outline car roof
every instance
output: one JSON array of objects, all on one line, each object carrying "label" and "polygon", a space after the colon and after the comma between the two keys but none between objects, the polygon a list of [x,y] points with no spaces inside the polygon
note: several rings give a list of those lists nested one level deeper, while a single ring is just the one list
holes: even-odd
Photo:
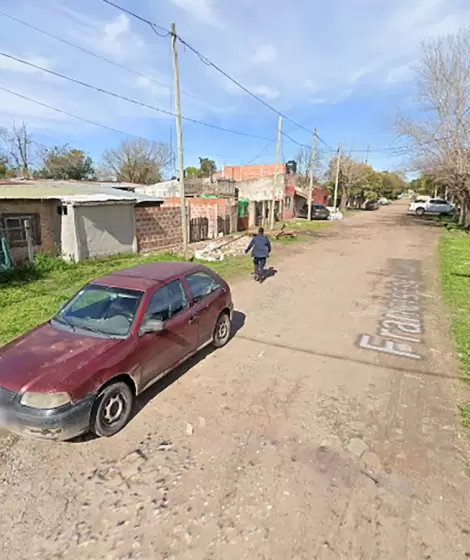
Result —
[{"label": "car roof", "polygon": [[189,273],[208,269],[201,265],[192,263],[177,261],[169,261],[167,262],[154,262],[138,265],[128,268],[116,271],[96,279],[92,281],[92,284],[97,284],[139,290],[146,290],[158,284],[164,283],[174,277]]}]

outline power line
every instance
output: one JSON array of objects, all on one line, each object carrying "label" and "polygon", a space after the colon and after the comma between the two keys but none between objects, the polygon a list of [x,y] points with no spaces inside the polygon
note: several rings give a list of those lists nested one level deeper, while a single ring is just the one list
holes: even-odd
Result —
[{"label": "power line", "polygon": [[[147,79],[171,91],[175,88],[169,84],[162,82],[151,76],[128,67],[78,45],[72,42],[50,33],[38,27],[16,17],[6,13],[0,10],[0,15],[42,34],[78,50],[88,55],[103,61],[123,70],[127,71],[136,75]],[[180,92],[186,96],[189,97],[208,105],[207,101],[192,94],[182,91]]]},{"label": "power line", "polygon": [[[82,81],[48,69],[8,54],[0,52],[1,56],[55,76],[60,78],[107,95],[136,105],[145,108],[170,116],[176,116],[173,112],[147,104],[111,91],[87,83]],[[222,127],[209,123],[188,117],[182,116],[183,120],[209,128],[241,136],[265,140],[271,140],[270,138],[251,134]]]},{"label": "power line", "polygon": [[270,146],[274,144],[276,141],[277,140],[272,140],[268,142],[268,143],[265,147],[260,153],[245,164],[243,165],[249,165],[251,164],[261,157],[265,155]]},{"label": "power line", "polygon": [[[145,137],[131,133],[88,119],[69,112],[27,96],[4,87],[0,85],[0,90],[22,99],[64,115],[68,116],[83,122],[126,136],[150,142],[154,142],[156,141]],[[215,153],[211,153],[210,155],[223,158],[234,157]],[[194,153],[200,153],[189,150],[186,151]],[[34,141],[36,143],[45,146],[44,144]]]},{"label": "power line", "polygon": [[165,38],[171,35],[171,32],[167,29],[152,22],[142,17],[135,13],[116,4],[109,0],[101,0],[105,3],[135,18],[148,25],[156,32],[156,29],[160,29],[163,33],[163,35],[157,34],[163,38]]},{"label": "power line", "polygon": [[[245,92],[267,108],[285,120],[290,122],[299,128],[312,135],[312,131],[306,128],[275,108],[264,100],[258,95],[250,90],[201,53],[194,47],[177,35],[177,39],[187,48],[195,54],[205,65],[213,68]],[[167,37],[171,32],[130,10],[123,8],[119,5],[109,0],[102,0],[107,4],[145,23],[153,28],[155,26],[164,32],[166,34],[159,36]],[[317,139],[326,146],[329,150],[334,151],[328,143],[317,134],[316,135]]]},{"label": "power line", "polygon": [[138,135],[128,133],[107,125],[82,117],[32,98],[9,89],[2,86],[0,86],[0,90],[4,91],[10,94],[28,101],[43,107],[76,119],[86,123],[94,125],[110,131],[138,139],[142,139],[148,141],[153,142],[153,141]]}]

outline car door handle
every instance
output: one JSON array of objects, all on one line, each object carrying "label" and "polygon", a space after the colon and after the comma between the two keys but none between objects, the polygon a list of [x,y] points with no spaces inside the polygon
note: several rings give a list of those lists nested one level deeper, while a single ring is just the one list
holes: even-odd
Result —
[{"label": "car door handle", "polygon": [[197,321],[198,315],[194,315],[189,319],[188,323],[191,324],[195,323]]}]

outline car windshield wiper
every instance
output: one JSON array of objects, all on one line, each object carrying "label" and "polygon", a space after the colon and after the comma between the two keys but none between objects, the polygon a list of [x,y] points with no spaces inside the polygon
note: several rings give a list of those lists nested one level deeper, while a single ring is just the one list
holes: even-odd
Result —
[{"label": "car windshield wiper", "polygon": [[66,325],[72,329],[74,331],[76,331],[76,326],[69,321],[62,315],[57,315],[53,318],[56,320]]},{"label": "car windshield wiper", "polygon": [[99,330],[93,327],[87,325],[83,325],[78,328],[85,330],[96,333],[97,334],[102,335],[108,338],[112,338],[110,334]]}]

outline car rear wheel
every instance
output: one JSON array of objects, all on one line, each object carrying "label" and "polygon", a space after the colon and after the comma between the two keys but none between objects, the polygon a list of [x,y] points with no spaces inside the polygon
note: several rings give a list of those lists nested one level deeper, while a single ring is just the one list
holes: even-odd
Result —
[{"label": "car rear wheel", "polygon": [[417,208],[415,212],[416,215],[419,216],[424,216],[425,212],[425,209],[423,208]]},{"label": "car rear wheel", "polygon": [[132,413],[134,402],[134,395],[131,389],[125,382],[117,381],[107,386],[101,390],[96,399],[93,410],[91,420],[91,431],[100,437],[111,437],[121,430],[129,421]]},{"label": "car rear wheel", "polygon": [[213,344],[216,348],[220,348],[226,345],[230,339],[231,329],[231,321],[229,316],[227,312],[222,312],[218,318],[214,329]]}]

